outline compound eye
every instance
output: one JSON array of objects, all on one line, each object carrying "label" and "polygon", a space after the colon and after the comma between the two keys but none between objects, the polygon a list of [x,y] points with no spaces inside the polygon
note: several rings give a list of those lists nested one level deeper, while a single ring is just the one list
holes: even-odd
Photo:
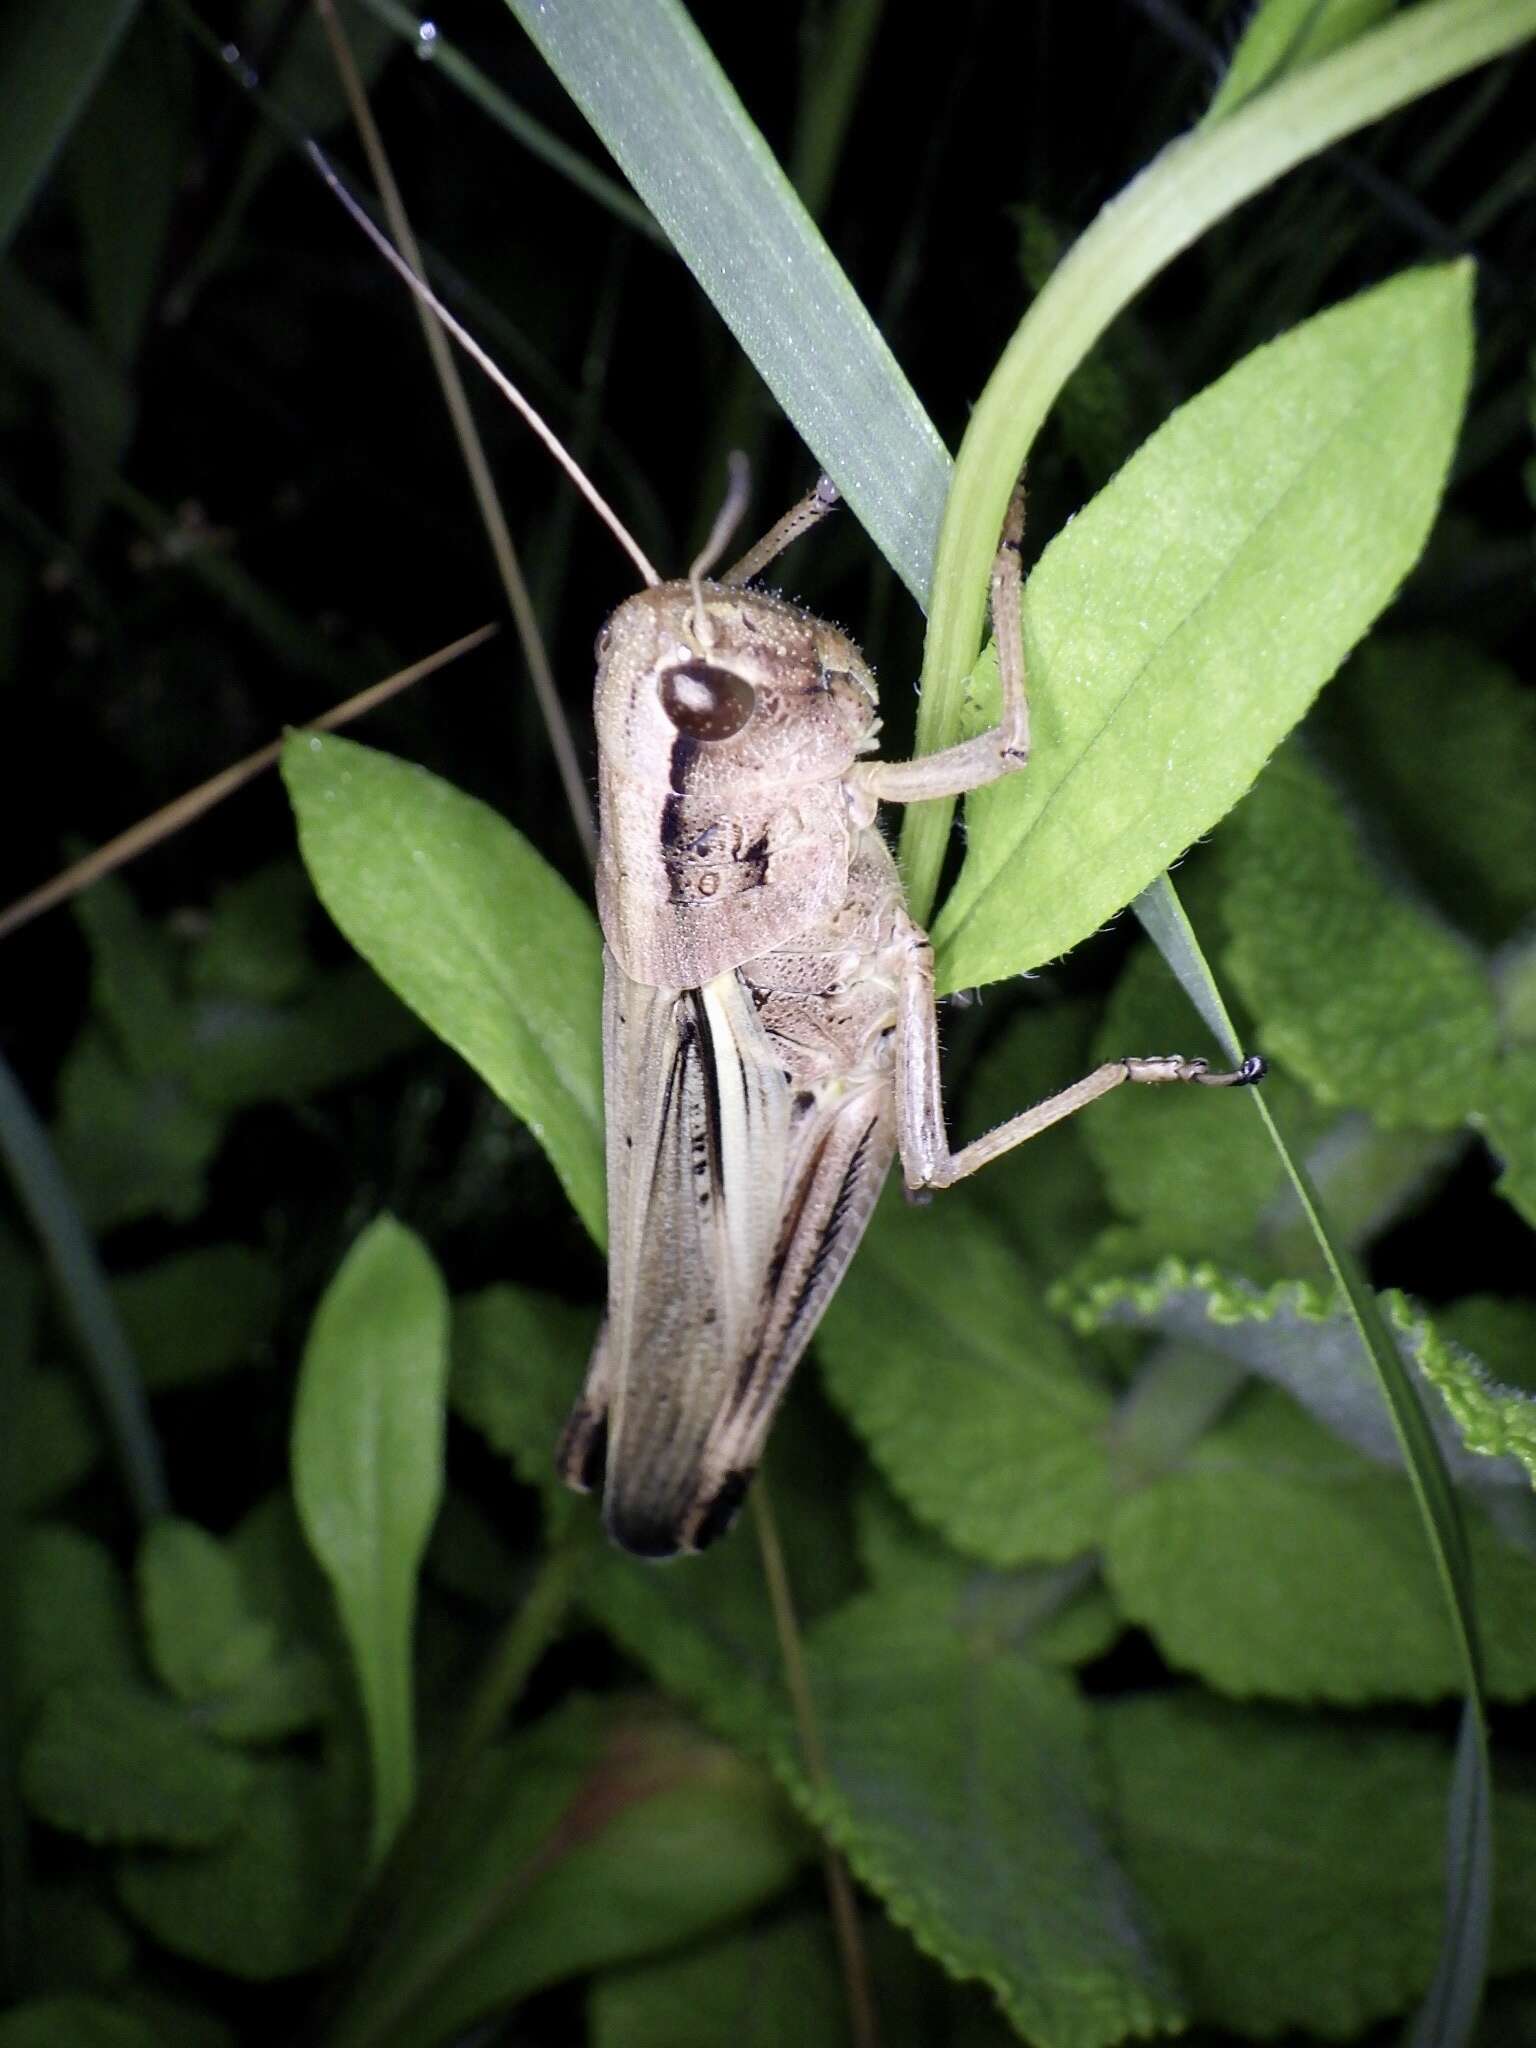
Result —
[{"label": "compound eye", "polygon": [[698,741],[711,742],[727,739],[741,730],[751,718],[757,704],[751,684],[735,672],[698,660],[669,669],[660,680],[659,690],[662,706],[673,725],[682,733]]}]

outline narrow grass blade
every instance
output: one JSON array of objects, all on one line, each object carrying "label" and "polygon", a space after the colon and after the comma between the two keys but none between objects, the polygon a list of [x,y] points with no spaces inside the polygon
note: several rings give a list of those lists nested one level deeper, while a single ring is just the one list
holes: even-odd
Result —
[{"label": "narrow grass blade", "polygon": [[94,1249],[49,1138],[4,1060],[0,1060],[0,1156],[36,1233],[54,1277],[61,1311],[75,1334],[137,1517],[146,1524],[169,1512],[169,1503],[158,1443],[150,1420],[142,1380]]},{"label": "narrow grass blade", "polygon": [[[1290,1179],[1360,1340],[1376,1372],[1401,1448],[1444,1595],[1467,1691],[1447,1819],[1447,1904],[1443,1944],[1434,1986],[1409,2031],[1408,2048],[1456,2048],[1470,2040],[1487,1966],[1492,1884],[1492,1786],[1475,1596],[1457,1497],[1421,1400],[1385,1324],[1380,1306],[1345,1247],[1336,1240],[1309,1177],[1288,1148],[1259,1089],[1250,1096]],[[1165,875],[1151,890],[1144,920],[1155,933],[1179,979],[1225,1048],[1236,1049],[1236,1032],[1173,886]]]},{"label": "narrow grass blade", "polygon": [[885,342],[678,0],[509,0],[518,18],[664,229],[807,443],[914,597],[925,603],[939,520],[949,481],[949,457]]},{"label": "narrow grass blade", "polygon": [[6,118],[0,133],[0,251],[7,245],[138,7],[137,0],[47,0],[47,4],[13,8],[0,41],[0,75],[5,81]]}]

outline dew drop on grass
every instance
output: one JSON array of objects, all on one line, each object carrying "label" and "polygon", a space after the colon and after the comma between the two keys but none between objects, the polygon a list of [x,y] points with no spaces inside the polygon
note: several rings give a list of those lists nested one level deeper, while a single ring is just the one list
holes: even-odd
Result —
[{"label": "dew drop on grass", "polygon": [[417,28],[416,54],[422,61],[428,61],[436,55],[439,35],[437,25],[429,19],[421,22]]}]

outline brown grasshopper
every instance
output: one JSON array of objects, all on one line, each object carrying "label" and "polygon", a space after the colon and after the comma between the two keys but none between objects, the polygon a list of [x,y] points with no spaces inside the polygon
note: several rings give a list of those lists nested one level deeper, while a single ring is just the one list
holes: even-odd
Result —
[{"label": "brown grasshopper", "polygon": [[869,761],[881,726],[875,680],[858,647],[839,629],[750,583],[838,501],[825,479],[719,580],[705,580],[735,521],[731,499],[688,579],[666,583],[534,409],[372,223],[312,147],[320,173],[390,264],[534,428],[635,561],[648,586],[617,608],[598,638],[595,698],[601,808],[596,897],[604,938],[604,1082],[609,1253],[608,1312],[556,1458],[562,1477],[582,1492],[603,1485],[605,1527],[619,1546],[649,1559],[702,1550],[727,1531],[743,1499],[790,1378],[854,1252],[896,1155],[913,1196],[950,1185],[1126,1082],[1245,1086],[1266,1072],[1256,1055],[1228,1073],[1176,1054],[1116,1059],[952,1153],[943,1112],[931,942],[909,915],[895,863],[875,823],[878,804],[964,795],[1024,766],[1030,749],[1021,616],[1022,486],[1012,497],[990,585],[1002,709],[996,729],[910,762]]},{"label": "brown grasshopper", "polygon": [[1015,492],[990,585],[1003,705],[996,729],[910,762],[868,760],[881,726],[873,674],[847,635],[791,603],[747,587],[775,555],[836,501],[824,483],[721,579],[656,583],[619,606],[598,638],[596,692],[601,832],[596,895],[605,942],[604,1071],[609,1257],[608,1313],[557,1457],[562,1476],[580,1491],[603,1485],[606,1530],[622,1548],[652,1559],[705,1548],[731,1525],[791,1376],[854,1252],[896,1154],[911,1193],[946,1187],[1125,1082],[1246,1085],[1265,1072],[1256,1056],[1227,1073],[1179,1054],[1114,1060],[954,1153],[944,1124],[931,941],[909,916],[894,861],[875,822],[878,804],[966,794],[1025,766],[1030,743],[1020,614],[1022,493]]}]

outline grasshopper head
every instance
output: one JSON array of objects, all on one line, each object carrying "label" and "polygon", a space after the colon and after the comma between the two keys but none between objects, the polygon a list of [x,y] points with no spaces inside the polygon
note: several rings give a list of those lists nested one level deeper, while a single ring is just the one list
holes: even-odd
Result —
[{"label": "grasshopper head", "polygon": [[846,888],[850,825],[841,781],[860,754],[872,747],[879,724],[874,678],[858,649],[842,632],[783,600],[721,584],[679,582],[643,591],[618,608],[599,641],[596,698],[603,832],[598,891],[605,936],[627,974],[652,986],[695,987],[806,930],[841,901]]}]

